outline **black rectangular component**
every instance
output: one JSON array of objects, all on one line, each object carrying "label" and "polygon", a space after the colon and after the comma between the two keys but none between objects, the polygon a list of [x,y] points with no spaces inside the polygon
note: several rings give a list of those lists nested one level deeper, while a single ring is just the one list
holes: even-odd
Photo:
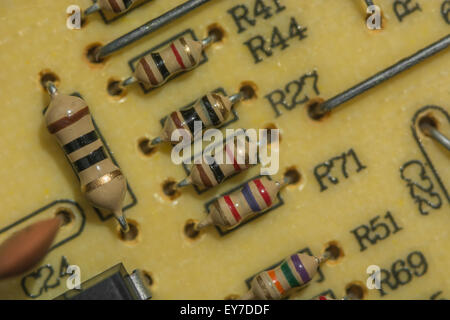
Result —
[{"label": "black rectangular component", "polygon": [[82,283],[80,290],[74,289],[70,290],[54,299],[56,300],[140,300],[139,294],[134,287],[127,272],[122,263],[120,263]]}]

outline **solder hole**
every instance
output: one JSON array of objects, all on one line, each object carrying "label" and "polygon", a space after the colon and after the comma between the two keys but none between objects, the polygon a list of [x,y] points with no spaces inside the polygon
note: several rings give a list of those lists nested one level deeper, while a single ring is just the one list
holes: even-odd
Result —
[{"label": "solder hole", "polygon": [[316,120],[316,121],[321,120],[326,117],[329,113],[322,114],[319,112],[321,104],[325,101],[324,100],[320,98],[316,98],[310,100],[307,105],[307,112],[311,119]]},{"label": "solder hole", "polygon": [[[268,130],[267,135],[267,140],[268,144],[271,144],[272,142],[272,136],[276,134],[276,131],[273,130],[279,130],[278,127],[274,124],[273,123],[269,123],[263,128]],[[281,142],[281,136],[280,131],[278,131],[278,142]],[[277,139],[275,137],[275,135],[273,139]]]},{"label": "solder hole", "polygon": [[244,81],[246,82],[242,82],[239,90],[242,94],[243,95],[245,100],[249,100],[258,98],[257,97],[257,93],[256,95],[257,89],[257,88],[256,84],[250,81]]},{"label": "solder hole", "polygon": [[223,299],[226,300],[239,300],[240,296],[236,294],[231,294],[227,296]]},{"label": "solder hole", "polygon": [[137,224],[138,223],[132,220],[128,219],[127,220],[129,228],[128,232],[123,232],[119,227],[119,233],[120,239],[126,242],[131,242],[136,241],[139,234],[139,229]]},{"label": "solder hole", "polygon": [[366,298],[367,294],[367,290],[363,283],[359,281],[355,281],[348,284],[345,289],[346,295],[349,299],[356,300],[362,300]]},{"label": "solder hole", "polygon": [[187,221],[184,228],[184,232],[187,237],[191,239],[195,239],[199,236],[200,232],[195,228],[197,223],[197,221],[191,219]]},{"label": "solder hole", "polygon": [[65,208],[59,208],[56,212],[55,216],[61,217],[60,218],[62,222],[62,226],[65,226],[70,224],[75,218],[74,214],[71,209]]},{"label": "solder hole", "polygon": [[151,140],[145,137],[138,139],[138,147],[142,154],[148,157],[152,155],[156,150],[156,147],[152,146],[151,144]]},{"label": "solder hole", "polygon": [[47,90],[46,87],[47,82],[51,81],[52,82],[57,86],[59,85],[60,81],[59,77],[53,72],[49,70],[45,69],[47,70],[44,70],[39,73],[40,81],[41,85],[45,92]]},{"label": "solder hole", "polygon": [[105,59],[97,59],[96,55],[99,49],[101,48],[102,44],[100,43],[94,43],[89,45],[88,45],[85,50],[85,53],[86,57],[90,63],[97,64],[103,63]]},{"label": "solder hole", "polygon": [[300,173],[294,165],[293,167],[286,168],[286,170],[284,173],[284,181],[289,185],[296,185],[300,182],[301,178],[301,174]]},{"label": "solder hole", "polygon": [[177,187],[177,185],[176,181],[170,178],[163,182],[162,187],[163,193],[167,196],[172,200],[173,200],[180,196],[180,193]]},{"label": "solder hole", "polygon": [[434,128],[438,129],[438,122],[432,115],[428,114],[420,118],[419,123],[419,127],[424,134],[428,136],[429,136],[429,131],[428,133],[427,127],[430,126]]},{"label": "solder hole", "polygon": [[145,270],[142,272],[143,278],[145,285],[150,286],[152,286],[154,284],[154,280],[151,272],[145,271]]},{"label": "solder hole", "polygon": [[119,98],[123,97],[125,95],[126,91],[122,86],[121,83],[121,81],[114,79],[110,79],[108,82],[107,88],[108,94],[114,97]]},{"label": "solder hole", "polygon": [[215,40],[215,42],[221,42],[225,36],[226,34],[224,30],[219,24],[215,23],[209,26],[208,27],[208,36],[210,36],[214,38]]},{"label": "solder hole", "polygon": [[341,247],[337,241],[330,241],[325,245],[325,249],[324,251],[328,253],[330,255],[328,261],[329,263],[334,264],[338,262],[339,260],[343,258],[344,254],[344,253]]}]

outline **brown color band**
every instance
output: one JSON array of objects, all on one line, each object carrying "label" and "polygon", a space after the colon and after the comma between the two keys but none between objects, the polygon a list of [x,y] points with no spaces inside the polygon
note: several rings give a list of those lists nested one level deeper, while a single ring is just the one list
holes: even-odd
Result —
[{"label": "brown color band", "polygon": [[183,125],[180,120],[178,116],[177,112],[173,112],[170,116],[172,120],[178,129],[184,129]]},{"label": "brown color band", "polygon": [[110,4],[112,8],[115,13],[119,13],[121,12],[121,8],[120,7],[117,3],[116,0],[109,0],[109,4]]},{"label": "brown color band", "polygon": [[213,203],[213,205],[215,208],[217,213],[220,217],[221,220],[229,224],[231,223],[229,221],[223,213],[217,200]]},{"label": "brown color band", "polygon": [[268,300],[272,300],[270,293],[269,293],[267,288],[261,276],[262,275],[257,275],[256,278],[256,280],[263,292],[266,299]]},{"label": "brown color band", "polygon": [[140,62],[142,65],[146,74],[148,77],[152,85],[156,86],[157,84],[158,86],[158,82],[155,76],[146,60],[146,58],[142,58]]},{"label": "brown color band", "polygon": [[94,180],[82,187],[82,192],[83,192],[87,193],[96,189],[101,186],[110,182],[115,178],[122,175],[121,170],[117,169]]},{"label": "brown color band", "polygon": [[90,113],[87,105],[86,107],[73,114],[69,116],[64,117],[48,125],[47,127],[50,133],[53,134],[63,129],[76,122],[82,118]]},{"label": "brown color band", "polygon": [[196,164],[196,166],[200,175],[200,177],[204,185],[210,188],[211,187],[213,186],[211,182],[203,168],[201,164]]}]

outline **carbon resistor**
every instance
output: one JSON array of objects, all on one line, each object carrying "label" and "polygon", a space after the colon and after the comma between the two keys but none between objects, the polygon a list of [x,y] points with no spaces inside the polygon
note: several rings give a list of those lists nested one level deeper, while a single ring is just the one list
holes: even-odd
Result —
[{"label": "carbon resistor", "polygon": [[[191,168],[189,176],[185,179],[178,183],[177,187],[183,187],[191,184],[203,189],[211,188],[221,183],[227,178],[231,176],[247,169],[254,165],[251,160],[255,160],[256,165],[257,153],[256,147],[252,151],[248,142],[245,138],[242,141],[242,145],[237,138],[226,143],[217,158],[214,156],[210,163],[203,162],[198,164],[194,164]],[[222,163],[217,163],[216,158],[222,159]]]},{"label": "carbon resistor", "polygon": [[240,298],[243,300],[249,300],[253,299],[260,300],[279,300],[285,298],[293,289],[298,288],[308,283],[313,278],[322,262],[328,259],[330,253],[326,252],[321,257],[317,257],[299,253],[292,255],[284,260],[280,265],[273,269],[261,272],[252,279],[250,290]]},{"label": "carbon resistor", "polygon": [[332,297],[328,295],[322,295],[318,296],[311,300],[360,300],[359,298],[351,294],[349,294],[339,299],[337,299]]},{"label": "carbon resistor", "polygon": [[213,34],[203,40],[197,41],[189,38],[181,37],[176,40],[160,52],[153,52],[141,58],[137,64],[135,70],[134,75],[123,81],[122,85],[126,86],[136,82],[141,82],[148,88],[153,88],[161,86],[169,79],[180,72],[189,70],[199,65],[202,55],[203,50],[210,44],[217,39]]},{"label": "carbon resistor", "polygon": [[311,300],[321,300],[319,301],[326,300],[337,300],[327,295],[321,295]]},{"label": "carbon resistor", "polygon": [[438,130],[438,127],[435,119],[434,118],[428,117],[424,117],[419,121],[419,126],[422,131],[426,136],[430,137],[439,143],[449,151],[450,151],[450,139],[443,134],[442,132]]},{"label": "carbon resistor", "polygon": [[118,14],[126,11],[138,0],[98,0],[97,2],[85,10],[84,15],[88,15],[100,10],[104,10],[112,12],[116,14]]},{"label": "carbon resistor", "polygon": [[59,229],[63,223],[63,219],[58,215],[56,217],[42,221],[37,222],[13,234],[0,245],[0,279],[18,275],[34,267],[46,254],[56,236]]},{"label": "carbon resistor", "polygon": [[126,180],[120,169],[110,159],[101,140],[96,133],[88,107],[85,101],[78,97],[59,94],[53,82],[48,82],[46,85],[52,101],[45,113],[45,117],[48,131],[55,136],[75,170],[80,180],[82,192],[93,206],[102,209],[112,212],[119,223],[123,232],[128,231],[128,225],[122,210],[122,206],[126,191]]},{"label": "carbon resistor", "polygon": [[348,296],[344,296],[344,297],[340,299],[336,299],[328,295],[321,295],[311,300],[322,300],[320,301],[327,300],[359,300],[357,299],[352,299],[352,298]]},{"label": "carbon resistor", "polygon": [[160,136],[152,140],[152,146],[164,142],[170,142],[173,134],[176,130],[184,129],[189,134],[191,139],[194,139],[195,127],[195,121],[201,122],[201,127],[202,131],[209,128],[218,127],[226,121],[234,104],[243,99],[244,97],[242,93],[238,93],[230,96],[225,96],[219,93],[212,92],[207,94],[198,100],[192,107],[182,110],[175,111],[166,117],[161,134]]},{"label": "carbon resistor", "polygon": [[241,190],[220,197],[212,203],[210,212],[206,218],[195,226],[196,231],[203,229],[208,226],[213,225],[229,229],[234,228],[249,217],[263,211],[272,206],[275,202],[282,184],[276,181],[270,180],[265,176],[246,183]]}]

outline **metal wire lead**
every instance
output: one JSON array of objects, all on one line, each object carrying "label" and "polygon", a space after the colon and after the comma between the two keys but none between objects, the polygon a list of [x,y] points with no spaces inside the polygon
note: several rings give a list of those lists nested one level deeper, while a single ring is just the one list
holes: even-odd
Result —
[{"label": "metal wire lead", "polygon": [[120,227],[122,232],[127,233],[129,230],[129,226],[127,221],[124,215],[120,215],[122,216],[115,216],[116,219],[119,224]]},{"label": "metal wire lead", "polygon": [[380,84],[415,65],[445,49],[450,45],[450,33],[436,42],[422,49],[416,53],[402,60],[369,78],[349,89],[324,102],[314,109],[313,112],[315,116],[319,117],[329,112],[349,100]]},{"label": "metal wire lead", "polygon": [[84,13],[86,16],[91,14],[100,10],[100,7],[98,3],[96,3],[94,4],[88,8],[86,9]]},{"label": "metal wire lead", "polygon": [[52,96],[52,97],[57,94],[58,91],[56,86],[52,81],[48,81],[45,85],[46,88],[50,96]]},{"label": "metal wire lead", "polygon": [[368,8],[369,7],[374,5],[374,4],[372,0],[365,0],[365,2]]},{"label": "metal wire lead", "polygon": [[96,54],[96,60],[99,61],[103,58],[124,47],[159,29],[174,20],[192,11],[198,7],[212,0],[189,0],[156,18],[148,22],[134,30],[99,48]]},{"label": "metal wire lead", "polygon": [[449,139],[445,136],[435,127],[428,123],[425,123],[421,125],[421,129],[428,135],[434,139],[448,150],[450,151],[450,139]]}]

